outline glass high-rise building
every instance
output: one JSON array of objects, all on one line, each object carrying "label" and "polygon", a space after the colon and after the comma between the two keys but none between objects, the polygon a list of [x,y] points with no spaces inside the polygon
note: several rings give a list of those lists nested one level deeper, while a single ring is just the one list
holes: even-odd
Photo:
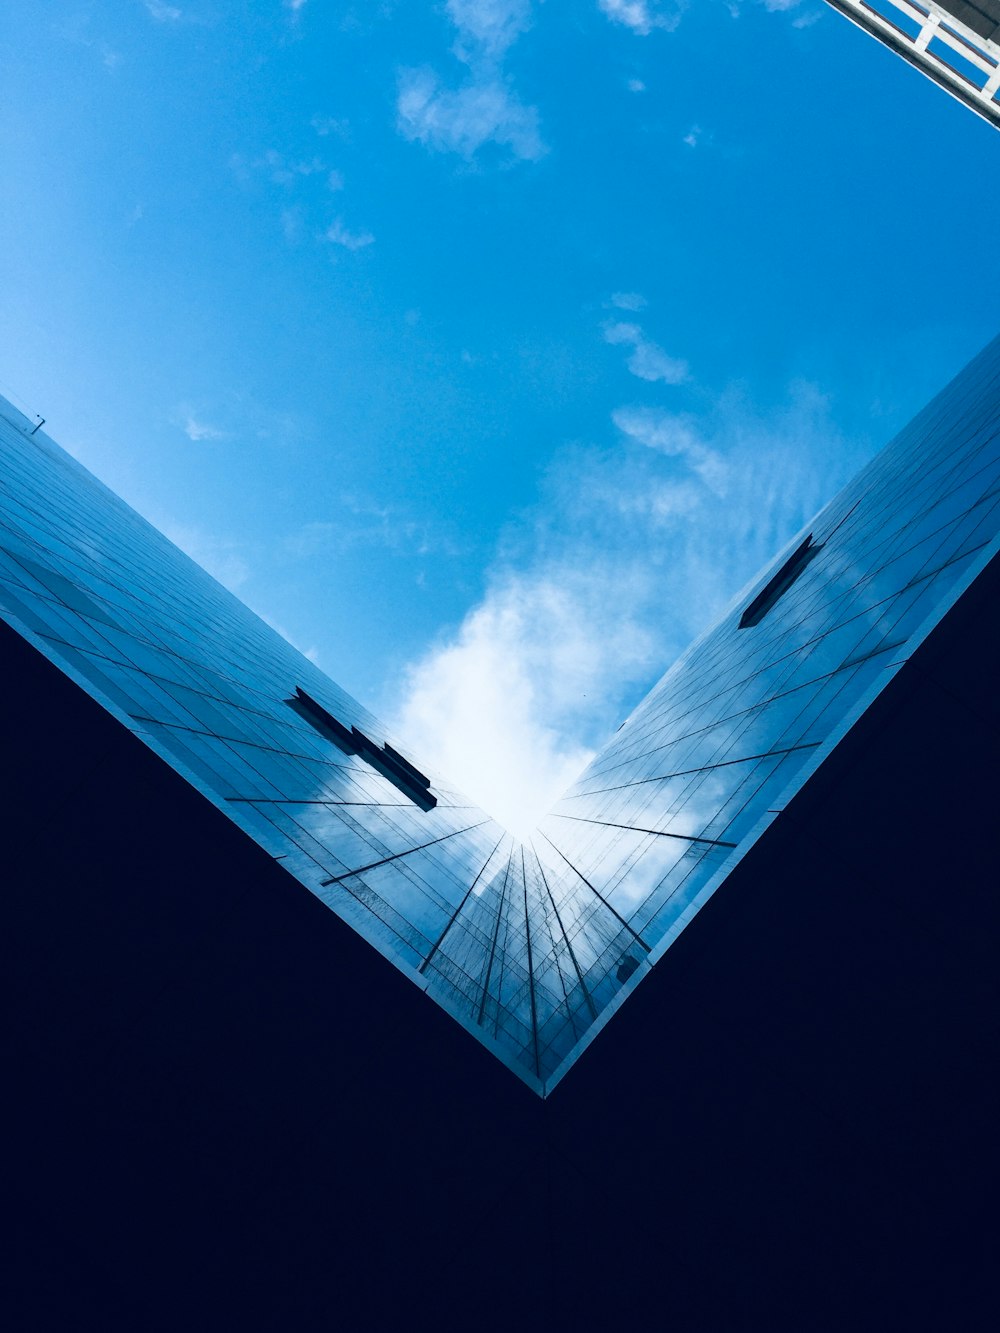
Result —
[{"label": "glass high-rise building", "polygon": [[[26,1099],[15,1187],[48,1217],[69,1254],[111,1253],[117,1277],[97,1287],[122,1318],[200,1246],[219,1247],[205,1297],[220,1319],[236,1283],[275,1262],[300,1327],[334,1273],[346,1308],[385,1307],[376,1273],[396,1273],[398,1307],[485,1298],[496,1265],[507,1270],[491,1300],[513,1300],[519,1279],[571,1310],[650,1310],[631,1280],[588,1297],[588,1264],[649,1262],[650,1231],[632,1231],[642,1199],[676,1200],[667,1249],[684,1257],[662,1301],[731,1311],[707,1278],[719,1243],[752,1287],[784,1244],[819,1271],[886,1227],[917,1228],[916,1180],[933,1195],[934,1225],[893,1261],[895,1276],[938,1235],[941,1256],[969,1255],[966,1232],[938,1215],[948,1173],[926,1158],[932,1125],[977,1142],[982,1004],[964,994],[988,956],[996,880],[982,813],[983,773],[995,764],[994,601],[1000,529],[1000,339],[992,343],[735,598],[726,614],[674,664],[525,843],[519,842],[455,791],[362,707],[7,404],[0,420],[0,614],[6,624],[5,783],[14,1058]],[[828,1235],[798,1194],[806,1180],[849,1193],[858,1231]],[[166,1301],[166,1326],[191,1313],[181,1285]],[[889,1298],[866,1268],[869,1300]]]},{"label": "glass high-rise building", "polygon": [[728,614],[672,667],[523,845],[434,775],[353,699],[23,419],[6,409],[0,545],[0,603],[6,620],[311,891],[540,1093],[551,1089],[762,832],[993,554],[1000,534],[1000,450],[996,412],[1000,381],[1000,344],[996,344],[818,515],[733,603]]}]

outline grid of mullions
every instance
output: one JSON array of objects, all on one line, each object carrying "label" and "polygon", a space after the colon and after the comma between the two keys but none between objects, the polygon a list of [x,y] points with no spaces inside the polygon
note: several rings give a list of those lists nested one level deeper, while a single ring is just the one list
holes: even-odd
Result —
[{"label": "grid of mullions", "polygon": [[[947,598],[949,590],[996,539],[1000,524],[1000,346],[996,342],[808,526],[824,548],[798,581],[753,629],[733,632],[738,616],[772,571],[768,570],[738,599],[720,625],[691,649],[650,694],[541,827],[557,846],[568,847],[588,866],[595,882],[655,944],[719,868],[717,854],[692,852],[673,860],[657,848],[674,836],[737,846],[786,794],[797,772],[871,687],[887,680],[909,654],[913,634]],[[647,895],[637,888],[637,873],[652,856],[662,858],[664,875],[649,874]]]},{"label": "grid of mullions", "polygon": [[301,881],[540,1090],[570,1063],[610,1004],[643,974],[655,953],[767,812],[778,808],[813,755],[870,689],[887,680],[912,650],[913,637],[1000,531],[1000,340],[996,341],[808,526],[822,550],[754,628],[736,630],[737,617],[781,564],[781,555],[661,681],[524,846],[434,776],[435,810],[422,812],[367,763],[322,737],[284,702],[300,685],[348,724],[396,745],[374,718],[117,498],[10,409],[0,421],[0,607],[25,626],[52,658],[87,684]]}]

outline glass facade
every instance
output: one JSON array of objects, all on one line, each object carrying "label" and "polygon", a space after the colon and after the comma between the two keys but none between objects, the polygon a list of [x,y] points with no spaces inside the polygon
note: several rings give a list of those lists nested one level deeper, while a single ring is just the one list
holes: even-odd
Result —
[{"label": "glass facade", "polygon": [[670,669],[526,843],[520,843],[423,765],[369,713],[12,408],[0,400],[0,615],[39,649],[540,1093],[548,1092],[826,755],[996,551],[1000,532],[1000,345],[997,339],[736,598],[727,614]]}]

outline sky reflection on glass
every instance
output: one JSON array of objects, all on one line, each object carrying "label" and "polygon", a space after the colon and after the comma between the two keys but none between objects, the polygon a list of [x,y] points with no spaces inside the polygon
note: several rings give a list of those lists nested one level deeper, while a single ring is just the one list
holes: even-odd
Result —
[{"label": "sky reflection on glass", "polygon": [[997,548],[1000,529],[1000,344],[997,339],[809,524],[822,549],[752,629],[739,628],[741,613],[805,536],[800,533],[739,595],[717,625],[683,654],[525,841],[515,838],[431,772],[436,807],[422,809],[382,772],[321,734],[285,702],[299,686],[344,723],[408,753],[372,715],[21,416],[4,403],[0,423],[0,608],[5,618],[104,705],[539,1092],[550,1090],[600,1027],[857,715],[894,676],[930,628]]}]

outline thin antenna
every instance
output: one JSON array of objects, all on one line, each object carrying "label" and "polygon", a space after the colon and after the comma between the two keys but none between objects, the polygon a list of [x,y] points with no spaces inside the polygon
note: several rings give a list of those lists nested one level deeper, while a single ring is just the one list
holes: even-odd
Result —
[{"label": "thin antenna", "polygon": [[35,415],[38,417],[38,423],[32,430],[29,434],[29,436],[33,436],[45,423],[45,419],[38,414]]}]

